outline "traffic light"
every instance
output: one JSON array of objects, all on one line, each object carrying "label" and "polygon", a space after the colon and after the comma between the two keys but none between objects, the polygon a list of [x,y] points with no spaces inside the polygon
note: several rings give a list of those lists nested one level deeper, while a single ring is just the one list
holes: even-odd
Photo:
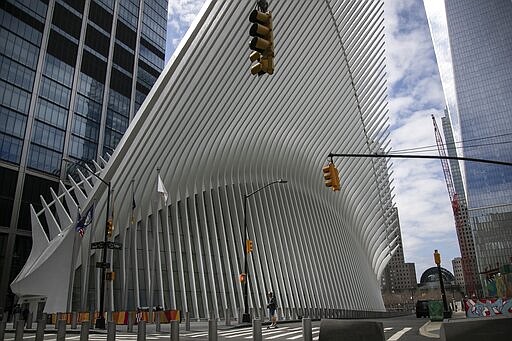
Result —
[{"label": "traffic light", "polygon": [[246,279],[246,275],[245,273],[241,273],[239,277],[240,283],[244,284]]},{"label": "traffic light", "polygon": [[439,252],[437,251],[439,250],[435,250],[434,255],[434,260],[436,265],[440,265],[441,263],[441,256]]},{"label": "traffic light", "polygon": [[112,237],[113,231],[113,224],[112,219],[109,219],[107,222],[107,233],[109,237]]},{"label": "traffic light", "polygon": [[249,45],[253,51],[250,56],[251,62],[255,62],[257,63],[251,66],[251,75],[262,75],[266,73],[273,74],[274,68],[274,48],[272,16],[271,11],[264,12],[256,9],[251,12],[248,20],[252,23],[249,34],[253,37],[250,42]]},{"label": "traffic light", "polygon": [[251,253],[253,250],[253,241],[251,240],[246,240],[246,253]]},{"label": "traffic light", "polygon": [[105,279],[110,281],[114,281],[115,279],[115,272],[111,271],[106,272],[106,277]]},{"label": "traffic light", "polygon": [[326,166],[322,168],[325,181],[324,180],[326,187],[331,187],[333,191],[339,191],[340,189],[340,184],[339,175],[338,171],[333,162],[331,162]]}]

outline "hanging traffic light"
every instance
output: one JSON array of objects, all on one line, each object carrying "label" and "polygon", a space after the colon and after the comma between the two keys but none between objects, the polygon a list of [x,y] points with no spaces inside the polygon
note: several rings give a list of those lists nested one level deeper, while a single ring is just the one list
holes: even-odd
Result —
[{"label": "hanging traffic light", "polygon": [[323,172],[324,179],[325,181],[324,182],[327,187],[332,187],[330,188],[334,191],[339,191],[340,189],[339,173],[333,162],[330,162],[330,163],[322,168]]},{"label": "hanging traffic light", "polygon": [[250,47],[253,51],[250,56],[251,62],[255,62],[257,63],[251,66],[251,75],[262,75],[266,73],[273,74],[274,68],[274,64],[273,60],[274,56],[274,49],[272,15],[270,11],[264,12],[256,9],[251,12],[248,20],[252,23],[249,34],[253,37],[249,44]]},{"label": "hanging traffic light", "polygon": [[246,253],[251,253],[253,250],[253,241],[251,240],[246,240]]},{"label": "hanging traffic light", "polygon": [[246,275],[245,273],[241,273],[239,277],[240,283],[244,284],[246,279]]},{"label": "hanging traffic light", "polygon": [[112,237],[113,231],[113,224],[112,219],[109,219],[107,222],[107,233],[109,237]]}]

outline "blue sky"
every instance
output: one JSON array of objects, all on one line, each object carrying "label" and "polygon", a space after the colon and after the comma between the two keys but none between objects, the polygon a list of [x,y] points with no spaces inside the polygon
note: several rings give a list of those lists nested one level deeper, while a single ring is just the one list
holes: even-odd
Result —
[{"label": "blue sky", "polygon": [[[386,0],[384,8],[385,14],[389,109],[391,122],[391,143],[393,151],[435,145],[431,114],[437,116],[439,127],[445,101],[422,0]],[[443,176],[440,160],[413,160],[393,159],[395,203],[398,208],[406,262],[415,262],[418,282],[423,271],[435,265],[433,261],[433,249],[438,249],[442,256],[442,265],[452,272],[451,259],[460,256],[449,199]],[[168,27],[166,61],[168,60],[202,7],[204,0],[169,0]],[[437,155],[437,151],[434,146],[427,154]],[[434,3],[433,7],[441,4],[440,0],[428,0]]]}]

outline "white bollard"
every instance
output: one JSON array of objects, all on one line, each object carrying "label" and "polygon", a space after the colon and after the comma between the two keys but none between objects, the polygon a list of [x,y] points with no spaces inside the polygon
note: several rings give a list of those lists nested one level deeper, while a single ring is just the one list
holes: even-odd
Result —
[{"label": "white bollard", "polygon": [[305,341],[312,341],[312,322],[310,318],[303,318],[302,321],[303,339]]},{"label": "white bollard", "polygon": [[116,337],[116,326],[115,322],[111,321],[108,321],[107,324],[107,341],[115,341]]},{"label": "white bollard", "polygon": [[46,321],[45,317],[47,316],[43,316],[43,319],[37,321],[37,326],[35,338],[35,341],[43,341],[44,339],[44,333],[46,325]]},{"label": "white bollard", "polygon": [[217,321],[214,319],[209,319],[208,324],[208,340],[211,341],[217,341]]},{"label": "white bollard", "polygon": [[137,341],[146,341],[146,321],[142,320],[138,322]]},{"label": "white bollard", "polygon": [[56,340],[59,341],[65,341],[66,335],[66,320],[58,320],[57,323],[57,336]]},{"label": "white bollard", "polygon": [[254,319],[253,322],[252,327],[253,325],[253,341],[261,341],[262,339],[262,324],[261,319]]},{"label": "white bollard", "polygon": [[89,339],[89,334],[91,322],[89,321],[83,321],[81,322],[80,341],[88,341]]},{"label": "white bollard", "polygon": [[185,329],[186,331],[190,331],[190,314],[191,313],[187,312],[185,314]]},{"label": "white bollard", "polygon": [[179,321],[173,320],[170,323],[171,328],[170,337],[170,341],[179,341]]},{"label": "white bollard", "polygon": [[226,326],[230,326],[231,324],[231,312],[229,308],[226,308],[225,311],[225,322]]},{"label": "white bollard", "polygon": [[24,325],[25,321],[23,320],[18,320],[16,321],[15,330],[15,341],[22,341],[23,339],[24,329]]}]

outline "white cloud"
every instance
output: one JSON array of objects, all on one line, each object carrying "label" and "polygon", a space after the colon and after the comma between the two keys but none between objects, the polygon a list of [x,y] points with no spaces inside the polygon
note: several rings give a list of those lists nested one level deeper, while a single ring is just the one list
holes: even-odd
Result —
[{"label": "white cloud", "polygon": [[170,0],[168,7],[167,37],[166,50],[166,62],[167,62],[177,46],[196,17],[206,0]]},{"label": "white cloud", "polygon": [[[440,115],[445,105],[444,97],[422,0],[385,1],[386,48],[389,89],[390,116],[392,127],[391,138],[393,151],[397,151],[426,146],[432,146],[426,154],[438,155],[431,116],[431,114]],[[459,255],[458,246],[451,207],[445,183],[440,160],[393,159],[394,166],[396,202],[398,208],[406,261],[416,263],[417,278],[428,268],[434,266],[432,253],[437,248],[443,255],[443,266],[451,270],[451,259]]]}]

